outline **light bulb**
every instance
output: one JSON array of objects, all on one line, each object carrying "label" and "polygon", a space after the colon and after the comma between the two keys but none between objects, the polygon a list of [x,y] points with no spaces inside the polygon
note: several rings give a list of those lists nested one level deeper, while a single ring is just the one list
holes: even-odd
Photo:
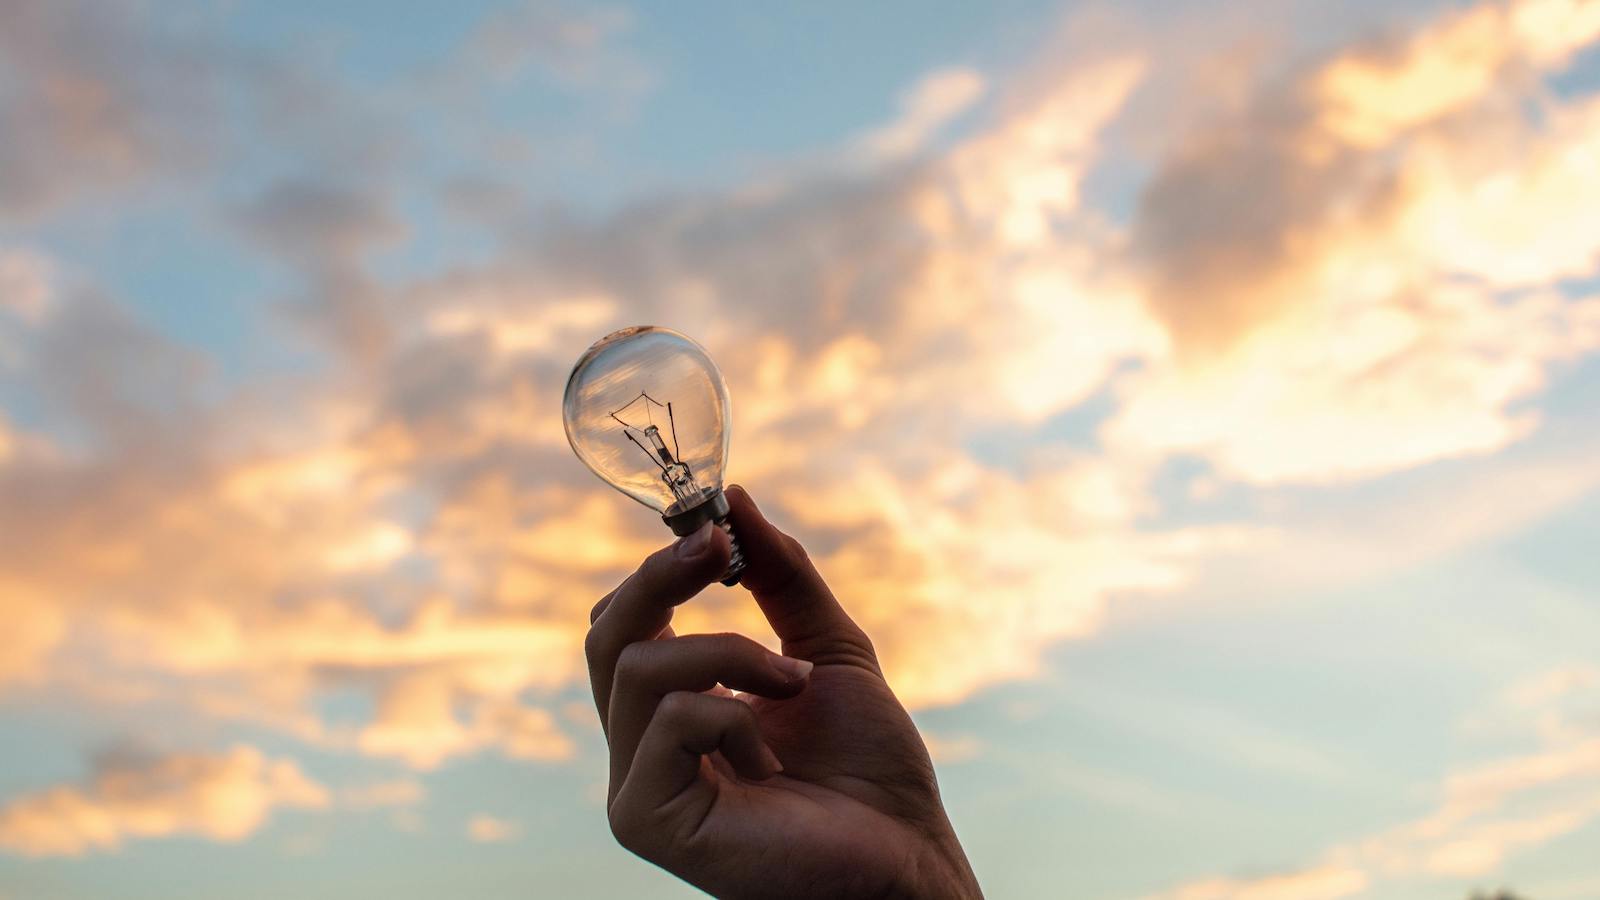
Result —
[{"label": "light bulb", "polygon": [[[636,326],[612,333],[593,344],[576,363],[565,387],[563,413],[566,435],[576,455],[598,477],[626,495],[657,511],[676,535],[689,535],[711,520],[734,538],[727,516],[730,507],[722,489],[731,427],[731,411],[727,388],[714,362],[702,347],[678,332],[654,326]],[[745,564],[735,539],[729,566],[721,580],[726,585],[736,584]]]}]

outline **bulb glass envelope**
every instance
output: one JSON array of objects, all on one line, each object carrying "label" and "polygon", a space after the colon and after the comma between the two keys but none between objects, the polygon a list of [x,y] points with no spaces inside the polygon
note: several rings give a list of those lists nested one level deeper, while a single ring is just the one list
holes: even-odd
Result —
[{"label": "bulb glass envelope", "polygon": [[595,343],[576,363],[565,390],[563,414],[567,438],[577,456],[600,478],[641,503],[665,515],[679,514],[721,491],[729,444],[730,402],[724,381],[706,351],[688,337],[666,328],[639,326],[616,332]]}]

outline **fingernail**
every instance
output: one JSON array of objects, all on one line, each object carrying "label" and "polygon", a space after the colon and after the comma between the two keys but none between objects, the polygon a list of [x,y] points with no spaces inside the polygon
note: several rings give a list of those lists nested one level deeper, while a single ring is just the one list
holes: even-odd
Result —
[{"label": "fingernail", "polygon": [[771,748],[763,743],[762,748],[769,773],[768,778],[772,777],[784,771],[783,765]]},{"label": "fingernail", "polygon": [[679,557],[685,559],[692,559],[704,553],[710,546],[712,523],[708,521],[701,526],[698,530],[682,538],[678,544],[676,552]]},{"label": "fingernail", "polygon": [[771,659],[774,667],[790,681],[798,681],[808,677],[815,665],[810,661],[778,655],[773,655]]}]

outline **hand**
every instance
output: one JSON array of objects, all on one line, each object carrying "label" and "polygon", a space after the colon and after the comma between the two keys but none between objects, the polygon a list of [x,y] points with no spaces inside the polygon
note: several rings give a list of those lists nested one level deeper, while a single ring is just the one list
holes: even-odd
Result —
[{"label": "hand", "polygon": [[730,519],[748,564],[742,579],[782,642],[782,657],[746,637],[731,634],[675,636],[670,626],[672,610],[719,577],[730,559],[727,535],[710,525],[655,554],[595,608],[586,647],[593,692],[610,747],[609,822],[622,846],[716,896],[727,898],[978,898],[982,895],[942,806],[930,757],[912,722],[882,676],[872,645],[837,602],[799,544],[766,521],[742,488],[729,488]]}]

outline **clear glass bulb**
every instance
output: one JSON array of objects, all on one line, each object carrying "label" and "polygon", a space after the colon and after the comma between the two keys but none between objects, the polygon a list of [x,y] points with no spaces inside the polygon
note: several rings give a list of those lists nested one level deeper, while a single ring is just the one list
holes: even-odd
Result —
[{"label": "clear glass bulb", "polygon": [[[690,534],[709,519],[733,535],[726,519],[728,505],[722,490],[731,429],[729,393],[718,369],[704,349],[679,332],[652,326],[636,326],[609,334],[590,347],[575,365],[564,392],[563,415],[567,439],[580,460],[607,484],[658,512],[677,535]],[[734,584],[744,565],[736,543],[724,584]]]}]

